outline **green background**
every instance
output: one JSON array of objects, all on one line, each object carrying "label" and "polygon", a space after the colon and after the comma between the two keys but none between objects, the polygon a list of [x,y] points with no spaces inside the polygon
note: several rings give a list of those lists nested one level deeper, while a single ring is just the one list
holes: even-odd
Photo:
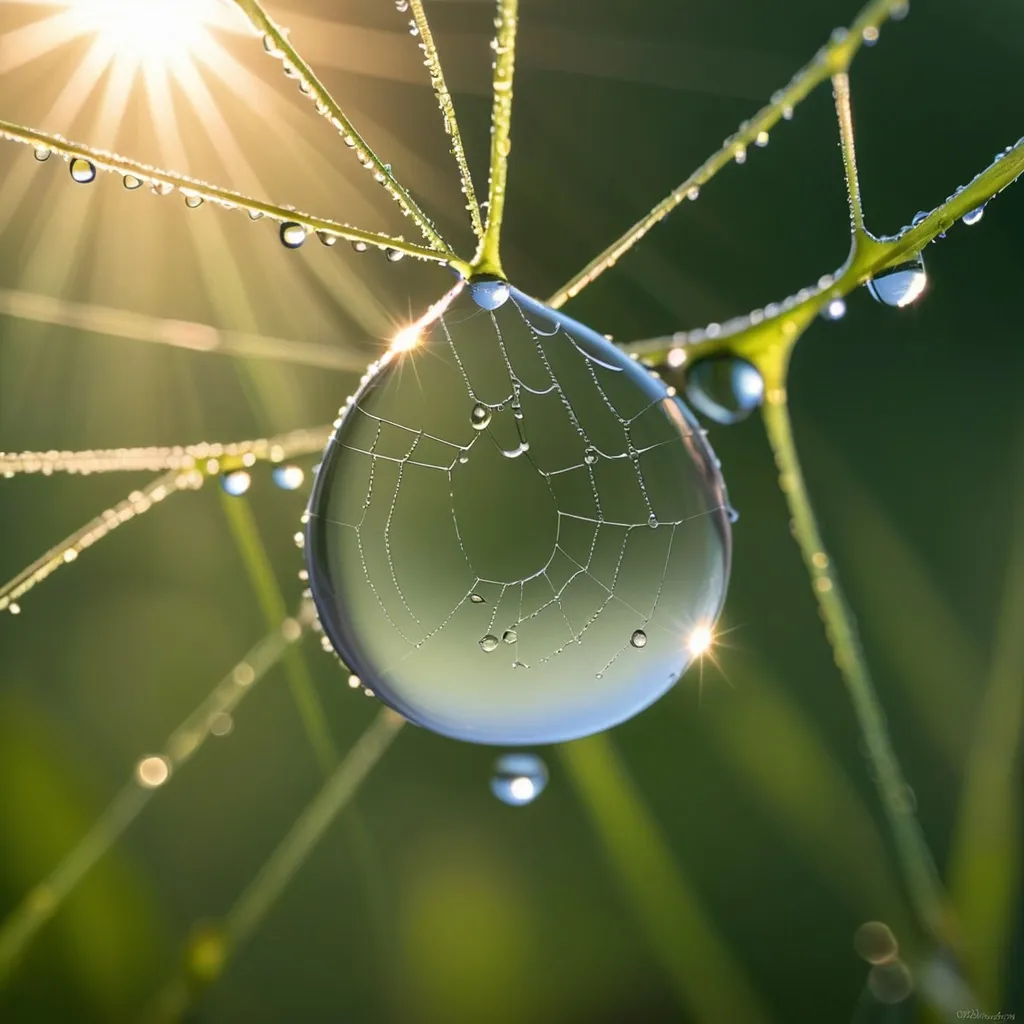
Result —
[{"label": "green background", "polygon": [[[259,930],[197,1006],[196,1022],[598,1022],[699,1020],[685,993],[716,984],[708,947],[681,926],[680,900],[695,899],[772,1021],[846,1021],[914,1019],[912,1008],[877,1010],[861,999],[867,967],[852,951],[852,933],[865,919],[906,920],[893,861],[850,707],[819,625],[759,421],[711,431],[737,509],[734,570],[717,659],[609,738],[623,775],[587,775],[594,750],[547,757],[552,782],[534,806],[514,811],[490,797],[487,781],[494,752],[406,729]],[[824,531],[860,622],[867,652],[931,847],[942,867],[956,835],[965,765],[988,741],[978,724],[1021,515],[1023,347],[1019,338],[1024,196],[1010,188],[972,229],[959,225],[925,253],[931,286],[914,309],[891,311],[856,293],[842,322],[815,324],[798,346],[789,387],[796,434]],[[21,617],[0,616],[0,913],[8,910],[66,852],[129,775],[266,630],[213,482],[131,523],[25,598]],[[503,264],[524,291],[547,295],[703,160],[856,11],[849,2],[523,0]],[[57,159],[32,167],[23,197],[0,191],[0,286],[338,347],[369,360],[394,328],[449,286],[444,270],[338,247],[285,251],[268,223],[123,190],[113,176],[81,188]],[[243,704],[230,736],[210,741],[165,789],[45,930],[0,998],[0,1018],[16,1022],[132,1020],[176,971],[192,923],[224,914],[317,789],[321,775],[280,670]],[[570,307],[573,316],[621,341],[704,325],[781,298],[838,266],[846,255],[847,207],[828,87],[820,89],[741,166],[730,166]],[[232,440],[330,421],[358,375],[192,353],[5,318],[0,320],[0,450],[15,451]],[[920,3],[855,62],[851,78],[865,212],[872,231],[892,232],[970,178],[1024,130],[1024,9],[1009,0]],[[369,140],[462,252],[470,249],[452,164],[414,44],[390,3],[292,0],[271,7]],[[282,101],[256,110],[203,72],[267,198],[413,239],[412,229],[252,39],[224,36],[225,46]],[[115,135],[95,131],[103,81],[75,118],[46,118],[88,49],[79,39],[0,76],[0,115],[244,189],[255,187],[238,160],[221,161],[180,88],[171,88],[183,155],[163,150],[144,86],[136,82]],[[6,578],[139,483],[117,476],[0,479],[0,580]],[[489,3],[428,2],[480,190],[485,186]],[[292,542],[304,495],[279,492],[257,466],[249,501],[289,605],[298,603],[300,557]],[[312,639],[306,654],[337,747],[347,749],[375,712]],[[1024,1012],[1021,913],[1014,909],[1006,992],[989,1009]],[[0,190],[33,159],[24,147],[0,146]],[[3,4],[0,32],[31,23],[50,8]],[[581,794],[581,778],[619,845],[611,856]],[[1017,785],[1007,808],[1020,811],[1019,748],[1005,766]],[[1013,845],[994,845],[985,856],[1012,867]]]}]

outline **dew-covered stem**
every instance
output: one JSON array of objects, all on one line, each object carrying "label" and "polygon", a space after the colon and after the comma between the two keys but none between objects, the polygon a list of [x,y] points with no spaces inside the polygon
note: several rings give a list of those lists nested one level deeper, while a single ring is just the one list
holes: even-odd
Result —
[{"label": "dew-covered stem", "polygon": [[[280,621],[285,613],[285,602],[250,505],[244,497],[237,498],[222,494],[222,506],[233,538],[246,569],[251,587],[256,596],[265,621],[269,624]],[[292,698],[298,712],[311,748],[322,772],[328,776],[337,765],[338,757],[323,708],[300,648],[296,647],[285,654],[284,668]]]},{"label": "dew-covered stem", "polygon": [[452,152],[457,164],[462,192],[466,199],[466,208],[470,216],[473,231],[478,239],[483,239],[484,231],[479,204],[474,187],[457,119],[453,99],[446,83],[440,59],[424,8],[422,0],[409,0],[414,24],[424,56],[424,61],[443,118],[445,130],[450,138]]},{"label": "dew-covered stem", "polygon": [[[253,935],[334,820],[349,803],[371,770],[383,756],[405,723],[404,718],[387,708],[382,708],[303,812],[290,830],[223,918],[222,945],[216,971],[202,980],[209,984],[222,972],[228,961]],[[178,977],[159,996],[153,1017],[157,1022],[178,1021],[197,994],[195,979]]]},{"label": "dew-covered stem", "polygon": [[203,474],[194,470],[173,470],[160,476],[141,490],[134,491],[125,499],[112,506],[61,541],[0,587],[0,612],[20,613],[19,599],[61,567],[75,561],[80,554],[123,524],[145,513],[171,495],[182,490],[201,488],[204,478]]},{"label": "dew-covered stem", "polygon": [[310,625],[314,614],[311,603],[306,603],[295,618],[286,619],[253,647],[217,684],[211,692],[168,738],[161,752],[144,756],[137,761],[132,775],[85,835],[48,876],[31,889],[0,925],[0,988],[7,981],[22,955],[43,926],[57,913],[64,901],[89,871],[114,844],[157,792],[198,750],[222,723],[231,723],[229,717],[253,687],[282,657]]},{"label": "dew-covered stem", "polygon": [[850,86],[848,73],[844,71],[832,76],[835,106],[840,132],[840,139],[851,219],[851,226],[854,245],[858,245],[865,231],[864,220],[858,173],[857,169],[854,132],[850,99]]},{"label": "dew-covered stem", "polygon": [[89,162],[96,170],[118,174],[167,191],[175,189],[228,209],[243,209],[255,217],[264,217],[280,224],[294,222],[313,232],[320,232],[383,249],[393,249],[416,258],[461,266],[449,250],[423,247],[388,235],[367,231],[339,222],[273,204],[169,170],[159,168],[106,151],[100,150],[31,128],[0,120],[0,137],[42,150],[58,153],[70,160],[81,159]]},{"label": "dew-covered stem", "polygon": [[322,115],[335,127],[359,158],[361,163],[385,189],[403,211],[417,226],[432,248],[450,259],[455,255],[415,201],[393,176],[390,165],[382,162],[356,130],[335,100],[291,43],[287,33],[267,14],[258,0],[232,0],[263,38],[268,53],[279,58],[289,68]]},{"label": "dew-covered stem", "polygon": [[500,240],[506,195],[508,160],[511,147],[510,131],[511,127],[516,39],[518,20],[518,0],[497,0],[496,33],[493,42],[495,57],[493,64],[493,94],[487,220],[484,235],[473,263],[473,272],[504,277],[500,253]]},{"label": "dew-covered stem", "polygon": [[766,141],[768,133],[781,119],[789,119],[797,106],[823,81],[846,70],[863,43],[866,31],[876,33],[881,24],[904,5],[905,0],[872,0],[862,10],[848,29],[838,29],[807,65],[795,74],[787,86],[773,94],[768,104],[740,126],[737,132],[726,139],[722,146],[647,214],[597,256],[546,301],[550,307],[559,308],[608,270],[655,226],[687,198],[696,198],[700,188],[741,153],[745,155],[748,147]]},{"label": "dew-covered stem", "polygon": [[204,323],[159,317],[134,311],[81,302],[20,290],[0,289],[0,315],[51,325],[66,327],[128,340],[168,346],[193,352],[266,360],[347,372],[364,369],[366,361],[356,353],[334,346],[313,342],[287,340],[244,331],[218,328]]},{"label": "dew-covered stem", "polygon": [[779,483],[792,515],[791,528],[805,562],[835,660],[850,695],[856,719],[872,765],[881,802],[894,839],[907,890],[919,924],[926,934],[946,948],[951,944],[951,915],[935,864],[914,812],[912,797],[889,735],[885,714],[874,687],[858,635],[854,617],[843,594],[832,561],[825,548],[805,484],[794,441],[785,390],[786,359],[781,358],[761,367],[768,370],[765,383],[767,400],[762,410],[766,431],[779,471]]}]

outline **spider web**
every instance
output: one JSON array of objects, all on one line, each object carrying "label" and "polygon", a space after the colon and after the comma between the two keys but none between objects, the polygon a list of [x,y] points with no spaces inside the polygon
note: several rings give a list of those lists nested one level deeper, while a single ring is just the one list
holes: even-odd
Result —
[{"label": "spider web", "polygon": [[386,357],[344,408],[309,504],[310,572],[322,622],[340,654],[374,691],[416,721],[469,738],[506,742],[566,738],[583,719],[591,732],[597,715],[607,726],[655,700],[687,666],[685,639],[694,628],[715,621],[728,573],[728,504],[716,461],[691,415],[663,383],[589,330],[514,290],[497,311],[480,309],[466,290],[439,313],[414,350]]}]

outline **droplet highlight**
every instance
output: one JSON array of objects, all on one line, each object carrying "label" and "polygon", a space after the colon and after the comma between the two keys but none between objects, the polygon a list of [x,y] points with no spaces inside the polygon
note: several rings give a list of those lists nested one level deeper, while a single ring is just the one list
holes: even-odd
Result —
[{"label": "droplet highlight", "polygon": [[547,767],[537,755],[526,753],[513,753],[504,755],[495,762],[490,780],[490,788],[495,797],[509,806],[520,807],[533,802],[545,789],[549,778]]}]

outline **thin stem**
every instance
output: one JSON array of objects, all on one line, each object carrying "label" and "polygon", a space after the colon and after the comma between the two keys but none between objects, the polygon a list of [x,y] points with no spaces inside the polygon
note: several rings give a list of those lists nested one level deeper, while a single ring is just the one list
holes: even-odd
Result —
[{"label": "thin stem", "polygon": [[913,810],[913,799],[889,737],[885,716],[871,679],[852,614],[840,588],[838,579],[824,546],[808,494],[795,447],[784,387],[786,363],[780,359],[765,383],[769,399],[763,408],[764,422],[780,474],[779,481],[792,515],[792,530],[805,561],[835,659],[851,699],[858,724],[874,769],[879,795],[895,840],[897,852],[914,911],[926,933],[946,946],[951,944],[950,910],[936,868]]},{"label": "thin stem", "polygon": [[405,215],[412,219],[432,248],[448,258],[456,256],[414,200],[392,175],[390,165],[382,162],[355,129],[340,107],[291,43],[286,32],[269,17],[258,0],[234,0],[235,4],[245,15],[256,30],[263,36],[265,49],[283,62],[286,72],[297,77],[301,88],[316,105],[317,112],[330,121],[357,156],[361,165],[368,170],[398,204]]},{"label": "thin stem", "polygon": [[674,348],[685,362],[727,350],[757,362],[768,352],[788,349],[830,300],[848,294],[883,269],[898,264],[950,229],[964,214],[985,204],[1024,173],[1024,141],[1023,137],[964,186],[959,188],[936,208],[893,236],[876,237],[865,233],[858,248],[835,274],[824,274],[816,284],[784,299],[731,320],[696,330],[628,343],[622,346],[627,351],[645,356],[651,364],[662,363]]},{"label": "thin stem", "polygon": [[786,87],[773,94],[769,104],[747,121],[708,159],[646,215],[596,257],[547,300],[550,307],[559,308],[608,270],[655,226],[687,198],[696,198],[701,187],[751,145],[766,140],[768,131],[781,119],[788,119],[797,105],[824,80],[847,69],[863,42],[865,31],[875,31],[905,0],[872,0],[862,10],[848,30],[838,29],[829,41],[804,68],[797,72]]},{"label": "thin stem", "polygon": [[478,239],[483,239],[484,232],[479,205],[472,180],[457,120],[453,99],[446,83],[441,63],[423,5],[422,0],[410,0],[410,6],[413,17],[411,24],[420,38],[420,47],[424,54],[424,62],[443,117],[445,130],[451,140],[452,150],[459,170],[461,189],[466,198],[466,208],[469,213],[474,233]]},{"label": "thin stem", "polygon": [[0,610],[16,614],[20,612],[19,599],[61,567],[76,560],[81,553],[124,523],[143,514],[170,495],[184,489],[196,489],[202,485],[204,476],[196,470],[174,470],[162,475],[141,490],[132,492],[127,498],[111,507],[71,534],[0,587]]},{"label": "thin stem", "polygon": [[500,239],[506,194],[508,157],[511,147],[510,133],[511,125],[516,37],[518,21],[518,0],[497,0],[496,33],[494,41],[495,57],[493,67],[493,93],[487,222],[484,235],[473,263],[473,272],[504,276],[500,254]]},{"label": "thin stem", "polygon": [[0,289],[0,315],[41,323],[71,328],[131,340],[164,345],[195,352],[268,360],[349,372],[365,368],[365,360],[347,350],[317,343],[286,340],[247,332],[221,329],[202,323],[157,317],[137,312],[88,303],[81,303],[30,292]]},{"label": "thin stem", "polygon": [[[236,498],[223,494],[222,504],[234,541],[244,564],[265,620],[269,624],[280,621],[284,614],[285,602],[250,505],[244,497]],[[300,716],[305,732],[320,768],[328,776],[337,765],[338,755],[328,726],[325,713],[300,648],[294,648],[286,654],[284,666],[292,697]]]},{"label": "thin stem", "polygon": [[140,759],[131,777],[85,835],[48,876],[31,889],[0,926],[0,987],[4,984],[31,942],[88,872],[114,844],[162,786],[144,782],[138,767],[146,760],[163,761],[166,782],[187,762],[222,723],[230,723],[229,716],[258,682],[302,635],[313,619],[312,605],[306,603],[296,618],[286,619],[251,649],[239,663],[217,683],[209,695],[168,738],[161,753]]},{"label": "thin stem", "polygon": [[449,251],[423,247],[383,234],[366,231],[352,226],[272,204],[172,171],[159,168],[34,129],[0,120],[0,137],[42,150],[58,153],[69,159],[85,159],[98,170],[118,174],[161,189],[176,189],[190,196],[196,196],[226,208],[247,210],[254,217],[265,217],[278,223],[295,222],[314,232],[320,232],[385,249],[394,249],[412,257],[460,266]]},{"label": "thin stem", "polygon": [[186,446],[89,450],[85,451],[0,453],[0,477],[38,473],[48,476],[58,472],[86,475],[97,473],[151,471],[195,471],[207,477],[251,466],[257,462],[281,463],[288,458],[318,453],[326,446],[333,428],[329,426],[295,431],[269,438],[228,443],[202,443]]},{"label": "thin stem", "polygon": [[850,100],[850,89],[848,72],[844,71],[832,77],[834,98],[840,133],[840,137],[851,220],[852,235],[854,246],[858,245],[865,232],[864,221],[858,174],[857,170],[854,133]]},{"label": "thin stem", "polygon": [[[334,820],[349,803],[369,773],[385,753],[404,725],[404,719],[389,709],[382,708],[271,855],[225,916],[216,970],[203,979],[208,985],[222,972],[227,962],[253,935]],[[194,981],[178,977],[158,997],[155,1019],[159,1021],[177,1021],[197,994]]]}]

